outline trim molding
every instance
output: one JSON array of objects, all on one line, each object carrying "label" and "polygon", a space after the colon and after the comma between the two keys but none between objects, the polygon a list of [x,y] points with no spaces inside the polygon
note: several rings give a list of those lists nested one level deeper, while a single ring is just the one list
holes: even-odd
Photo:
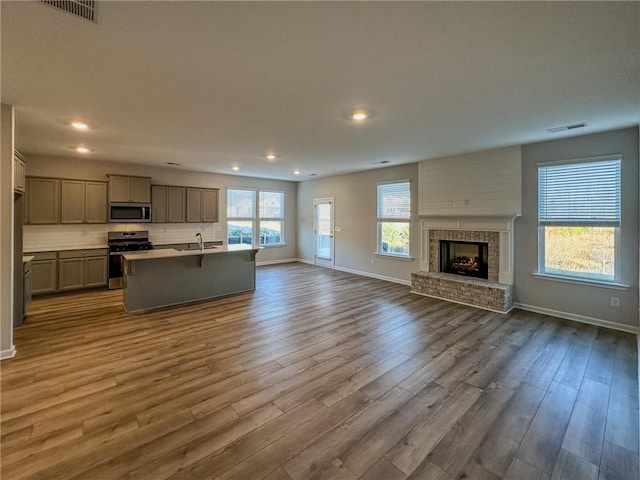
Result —
[{"label": "trim molding", "polygon": [[410,280],[404,280],[392,277],[385,276],[362,271],[358,270],[335,266],[328,266],[317,264],[312,261],[305,259],[299,258],[294,260],[298,262],[316,266],[335,270],[353,274],[361,276],[368,277],[399,284],[410,286],[411,284]]},{"label": "trim molding", "polygon": [[515,302],[513,307],[528,311],[552,316],[560,318],[607,328],[634,334],[638,335],[638,327],[633,326],[596,318],[551,309],[524,304]]},{"label": "trim molding", "polygon": [[12,345],[10,349],[8,349],[0,351],[0,360],[4,360],[6,359],[13,358],[17,353],[16,347]]},{"label": "trim molding", "polygon": [[295,258],[290,258],[288,259],[271,260],[260,262],[256,262],[256,266],[262,266],[287,263],[292,263],[300,261],[299,259]]}]

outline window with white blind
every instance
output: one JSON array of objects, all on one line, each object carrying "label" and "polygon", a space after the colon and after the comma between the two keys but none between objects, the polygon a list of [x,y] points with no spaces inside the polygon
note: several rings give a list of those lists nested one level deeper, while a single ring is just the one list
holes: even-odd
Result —
[{"label": "window with white blind", "polygon": [[244,189],[227,189],[227,241],[228,245],[241,244],[268,246],[284,245],[284,202],[285,194],[281,191],[275,191]]},{"label": "window with white blind", "polygon": [[396,181],[377,184],[377,253],[403,257],[409,257],[410,251],[410,216],[411,212],[410,185],[410,180]]},{"label": "window with white blind", "polygon": [[538,212],[539,234],[539,272],[552,275],[575,277],[581,279],[614,282],[616,278],[617,241],[621,220],[621,156],[612,156],[570,161],[538,164]]}]

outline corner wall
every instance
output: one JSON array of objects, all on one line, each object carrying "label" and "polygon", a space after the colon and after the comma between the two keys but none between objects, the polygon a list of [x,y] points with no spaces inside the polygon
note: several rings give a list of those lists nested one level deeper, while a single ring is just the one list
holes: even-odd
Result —
[{"label": "corner wall", "polygon": [[14,266],[13,251],[13,206],[14,202],[13,185],[13,163],[14,111],[11,105],[1,104],[0,109],[0,359],[15,356],[15,349],[13,343],[13,271]]},{"label": "corner wall", "polygon": [[[314,227],[313,202],[314,198],[334,197],[334,205],[335,227],[341,230],[334,233],[335,249],[335,268],[338,269],[389,280],[409,285],[412,272],[420,270],[420,223],[417,215],[418,197],[418,164],[410,164],[324,178],[298,183],[298,257],[304,261],[314,263]],[[410,179],[412,208],[410,249],[413,260],[392,258],[376,255],[377,233],[376,201],[377,189],[377,182]]]},{"label": "corner wall", "polygon": [[[638,127],[619,130],[522,146],[522,216],[515,220],[515,305],[562,317],[587,321],[635,332],[638,327],[638,274],[639,270],[638,249],[639,242],[638,233],[639,178],[638,165]],[[618,290],[581,284],[573,284],[532,277],[532,273],[537,271],[538,252],[537,247],[537,163],[558,160],[608,155],[622,153],[622,218],[619,245],[619,281],[630,286],[629,290]],[[610,296],[620,297],[620,307],[610,307]]]}]

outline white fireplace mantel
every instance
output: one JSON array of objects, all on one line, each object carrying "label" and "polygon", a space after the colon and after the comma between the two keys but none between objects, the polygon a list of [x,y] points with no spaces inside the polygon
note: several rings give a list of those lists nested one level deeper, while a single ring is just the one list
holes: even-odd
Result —
[{"label": "white fireplace mantel", "polygon": [[430,271],[430,263],[429,234],[430,230],[449,230],[495,232],[499,232],[499,283],[507,285],[513,285],[514,279],[514,221],[518,214],[507,216],[479,216],[457,217],[441,216],[421,217],[421,271]]}]

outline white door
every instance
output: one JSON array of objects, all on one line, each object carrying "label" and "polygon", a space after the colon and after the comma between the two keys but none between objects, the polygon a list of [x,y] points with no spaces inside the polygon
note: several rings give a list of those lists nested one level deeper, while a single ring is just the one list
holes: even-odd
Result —
[{"label": "white door", "polygon": [[334,266],[334,230],[333,207],[334,203],[333,198],[318,198],[314,200],[314,218],[315,264],[325,266]]}]

